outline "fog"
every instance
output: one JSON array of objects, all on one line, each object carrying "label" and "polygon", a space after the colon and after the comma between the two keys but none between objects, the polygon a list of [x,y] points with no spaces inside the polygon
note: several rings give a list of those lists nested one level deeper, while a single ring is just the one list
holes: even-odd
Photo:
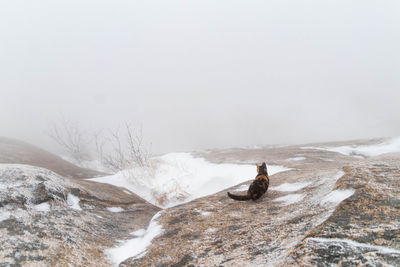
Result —
[{"label": "fog", "polygon": [[230,0],[208,1],[98,1],[77,0],[55,1],[2,0],[0,4],[0,135],[21,139],[49,149],[54,145],[46,133],[50,124],[62,117],[76,122],[85,130],[112,128],[127,122],[143,126],[143,134],[155,153],[258,145],[303,143],[400,135],[400,2],[396,0],[378,1],[359,0],[353,1],[284,1],[234,1]]}]

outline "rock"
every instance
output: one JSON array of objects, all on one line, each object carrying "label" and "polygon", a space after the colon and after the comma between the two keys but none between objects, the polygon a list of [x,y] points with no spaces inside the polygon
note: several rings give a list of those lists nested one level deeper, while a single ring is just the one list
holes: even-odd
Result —
[{"label": "rock", "polygon": [[[110,266],[110,262],[105,254],[104,250],[117,244],[117,240],[128,238],[130,232],[140,229],[146,226],[152,217],[159,209],[133,194],[125,194],[120,188],[87,181],[81,181],[62,177],[51,171],[33,166],[10,164],[0,164],[0,262],[2,266],[29,266],[33,265],[48,266],[65,266],[69,265],[78,266]],[[116,207],[123,208],[123,212],[112,212],[106,207]],[[117,196],[112,194],[118,192]]]},{"label": "rock", "polygon": [[[281,165],[292,169],[270,176],[270,188],[262,198],[256,201],[235,201],[227,197],[226,192],[247,186],[253,177],[249,177],[249,181],[223,191],[157,213],[159,209],[147,203],[137,195],[125,193],[126,189],[80,179],[69,179],[44,169],[19,165],[0,165],[0,262],[5,265],[38,265],[111,266],[104,251],[118,244],[117,240],[132,239],[131,231],[146,228],[154,214],[158,214],[157,222],[164,228],[152,241],[146,252],[124,260],[119,266],[332,266],[400,266],[400,153],[394,153],[371,157],[357,152],[352,144],[369,145],[383,140],[368,140],[354,142],[247,149],[229,149],[195,154],[214,162],[237,163],[257,163],[265,161],[269,164]],[[345,145],[351,148],[348,154],[339,153],[324,148]]]},{"label": "rock", "polygon": [[[329,266],[338,264],[345,266],[367,265],[371,266],[400,265],[400,200],[400,154],[394,154],[363,159],[320,149],[304,148],[293,146],[289,147],[212,151],[197,154],[215,162],[236,162],[255,163],[263,161],[293,168],[291,170],[270,176],[270,189],[264,197],[257,201],[240,202],[229,199],[226,195],[227,190],[178,206],[167,209],[159,219],[164,229],[164,233],[155,238],[144,256],[127,260],[120,266]],[[279,191],[280,185],[285,184],[307,184],[294,191]],[[285,160],[301,156],[301,160]],[[327,146],[332,144],[319,144],[311,146]],[[370,140],[364,144],[375,142]]]}]

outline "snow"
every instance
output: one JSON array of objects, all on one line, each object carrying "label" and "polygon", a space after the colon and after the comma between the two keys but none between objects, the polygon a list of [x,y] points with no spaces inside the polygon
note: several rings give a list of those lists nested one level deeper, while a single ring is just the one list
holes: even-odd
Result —
[{"label": "snow", "polygon": [[324,204],[328,202],[337,203],[338,203],[353,195],[354,191],[353,189],[348,189],[346,190],[335,190],[331,192],[327,195],[321,200],[321,204]]},{"label": "snow", "polygon": [[284,183],[278,186],[272,187],[270,187],[270,190],[286,192],[292,192],[297,191],[306,187],[312,183],[313,182],[299,182],[295,183]]},{"label": "snow", "polygon": [[233,192],[246,191],[247,191],[250,185],[246,184],[245,185],[241,185],[241,186],[233,190]]},{"label": "snow", "polygon": [[[256,176],[256,168],[254,165],[240,164],[217,164],[209,162],[202,158],[193,156],[189,153],[171,153],[163,156],[152,158],[150,163],[150,167],[136,168],[119,172],[114,175],[90,179],[97,182],[106,183],[126,188],[153,204],[162,208],[172,207],[207,195],[213,194],[217,192],[252,179]],[[269,165],[268,170],[270,175],[280,172],[285,171],[290,169],[280,166],[273,166]]]},{"label": "snow", "polygon": [[306,160],[306,157],[300,156],[302,157],[295,157],[286,159],[286,161],[301,161]]},{"label": "snow", "polygon": [[206,217],[212,214],[212,212],[207,211],[203,211],[199,209],[195,209],[195,211],[199,212],[201,215]]},{"label": "snow", "polygon": [[124,209],[120,207],[107,207],[107,211],[108,210],[111,212],[115,212],[115,213],[124,211]]},{"label": "snow", "polygon": [[390,247],[380,246],[368,244],[357,242],[353,240],[348,239],[332,238],[308,238],[307,241],[312,241],[320,243],[333,243],[340,246],[341,244],[345,244],[351,247],[358,248],[364,248],[372,251],[376,251],[382,254],[400,254],[400,250],[398,249],[392,248]]},{"label": "snow", "polygon": [[79,211],[82,210],[80,206],[79,205],[80,199],[76,196],[72,195],[74,194],[69,193],[67,198],[67,202],[68,204],[72,209],[79,210]]},{"label": "snow", "polygon": [[4,220],[6,220],[10,217],[11,213],[9,211],[2,209],[0,209],[0,222]]},{"label": "snow", "polygon": [[[9,202],[6,200],[10,198],[19,199],[25,199],[27,204],[32,209],[35,197],[35,189],[40,185],[44,186],[45,191],[51,194],[55,201],[60,202],[65,200],[58,196],[65,194],[65,188],[70,184],[65,179],[51,171],[39,167],[17,164],[0,164],[0,202]],[[61,194],[56,194],[57,192]]]},{"label": "snow", "polygon": [[282,201],[283,203],[284,201],[284,206],[286,206],[300,201],[306,196],[303,194],[290,194],[288,195],[274,199],[273,201],[278,202]]},{"label": "snow", "polygon": [[377,156],[383,154],[389,153],[400,152],[400,137],[394,138],[382,143],[370,145],[363,145],[359,146],[355,145],[350,146],[328,147],[302,147],[302,149],[311,149],[324,150],[338,153],[349,156],[352,156],[356,158],[370,157]]},{"label": "snow", "polygon": [[136,231],[135,231],[129,234],[131,234],[131,235],[139,237],[144,235],[146,233],[146,229],[140,229]]},{"label": "snow", "polygon": [[201,211],[200,213],[201,215],[206,217],[212,214],[212,212],[205,211]]},{"label": "snow", "polygon": [[34,208],[33,206],[34,210],[41,212],[46,212],[50,211],[50,206],[48,202],[46,202],[39,204],[34,206]]},{"label": "snow", "polygon": [[162,226],[156,221],[163,212],[159,212],[152,218],[148,227],[145,231],[137,231],[133,233],[139,233],[138,237],[125,241],[117,247],[112,248],[105,251],[114,266],[118,266],[120,263],[128,258],[133,257],[138,258],[145,255],[147,247],[152,243],[153,238],[154,238],[163,232]]}]

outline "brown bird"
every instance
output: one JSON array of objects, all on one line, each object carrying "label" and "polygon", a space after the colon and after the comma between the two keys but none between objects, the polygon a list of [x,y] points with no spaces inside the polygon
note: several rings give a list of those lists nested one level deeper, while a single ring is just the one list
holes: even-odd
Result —
[{"label": "brown bird", "polygon": [[258,173],[254,180],[249,187],[248,192],[247,190],[247,195],[236,195],[232,194],[229,192],[227,193],[230,198],[241,201],[253,200],[253,201],[258,199],[267,191],[269,184],[269,180],[266,163],[264,162],[263,162],[260,167],[257,163],[257,169]]}]

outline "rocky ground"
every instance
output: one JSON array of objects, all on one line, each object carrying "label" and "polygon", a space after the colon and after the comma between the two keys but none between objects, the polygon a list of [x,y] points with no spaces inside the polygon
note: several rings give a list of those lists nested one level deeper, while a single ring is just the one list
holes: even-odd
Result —
[{"label": "rocky ground", "polygon": [[[257,201],[238,202],[227,197],[226,191],[244,194],[251,180],[215,194],[164,210],[155,220],[164,230],[152,240],[146,252],[122,261],[119,266],[337,266],[400,266],[400,152],[369,157],[354,152],[343,154],[320,148],[375,144],[384,140],[367,140],[337,143],[274,147],[251,149],[235,149],[200,152],[194,154],[216,163],[254,164],[266,161],[268,165],[281,165],[291,169],[270,176],[270,187],[266,195]],[[0,164],[0,266],[108,266],[112,264],[106,254],[107,249],[119,244],[118,240],[129,240],[133,238],[132,231],[146,227],[152,218],[160,209],[149,204],[128,190],[118,187],[75,178],[66,178],[48,170],[32,166]]]},{"label": "rocky ground", "polygon": [[[360,156],[349,156],[305,146],[284,147],[214,151],[197,154],[215,162],[254,163],[264,161],[293,168],[289,171],[279,173],[270,177],[270,188],[265,197],[257,201],[239,202],[228,198],[225,191],[178,206],[166,210],[158,220],[165,231],[155,239],[144,256],[127,260],[119,266],[336,266],[400,266],[400,154],[393,154],[365,159]],[[246,186],[239,185],[228,190],[245,190]],[[379,140],[369,140],[358,144],[368,144]],[[344,145],[348,143],[330,144],[330,146]],[[310,147],[319,147],[325,144],[315,144]]]},{"label": "rocky ground", "polygon": [[112,264],[104,251],[108,248],[117,245],[119,239],[124,239],[133,231],[146,227],[153,216],[159,209],[125,189],[112,186],[62,177],[51,171],[33,166],[9,164],[0,164],[0,266],[108,266]]}]

